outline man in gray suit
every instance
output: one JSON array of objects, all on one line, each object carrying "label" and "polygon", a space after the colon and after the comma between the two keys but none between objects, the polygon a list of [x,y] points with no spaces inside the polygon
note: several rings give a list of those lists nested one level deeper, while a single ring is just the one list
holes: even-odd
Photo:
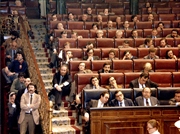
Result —
[{"label": "man in gray suit", "polygon": [[116,99],[111,100],[109,104],[111,106],[117,106],[121,107],[130,106],[134,106],[134,105],[131,99],[125,98],[124,97],[123,93],[119,90],[117,90],[117,92],[116,90],[114,94],[115,98]]},{"label": "man in gray suit", "polygon": [[38,125],[39,123],[39,113],[38,109],[40,105],[41,101],[41,99],[40,95],[36,94],[35,91],[36,89],[34,84],[32,83],[31,83],[27,86],[28,89],[28,93],[26,93],[22,95],[20,104],[21,110],[20,116],[18,122],[20,125],[20,133],[22,134],[26,134],[27,129],[28,127],[29,133],[30,134],[34,134],[35,132],[35,125]]},{"label": "man in gray suit", "polygon": [[136,97],[135,100],[135,105],[138,106],[155,106],[159,105],[159,102],[157,98],[152,96],[151,95],[152,92],[150,88],[148,87],[144,87],[146,88],[143,88],[142,92],[142,96]]}]

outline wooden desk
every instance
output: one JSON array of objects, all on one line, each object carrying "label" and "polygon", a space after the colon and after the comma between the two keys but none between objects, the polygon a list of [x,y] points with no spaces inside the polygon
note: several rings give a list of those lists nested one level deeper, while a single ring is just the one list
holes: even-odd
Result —
[{"label": "wooden desk", "polygon": [[172,106],[166,106],[146,107],[141,107],[135,106],[133,107],[127,107],[121,108],[117,107],[99,108],[91,108],[90,110],[91,130],[91,134],[147,134],[146,125],[147,121],[150,119],[155,119],[159,121],[161,126],[159,130],[161,134],[180,134],[178,130],[174,125],[175,122],[179,119],[180,113],[180,107]]}]

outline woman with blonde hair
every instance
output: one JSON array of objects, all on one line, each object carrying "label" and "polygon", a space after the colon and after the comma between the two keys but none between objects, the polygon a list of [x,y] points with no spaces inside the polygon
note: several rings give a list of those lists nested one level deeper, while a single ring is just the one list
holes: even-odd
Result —
[{"label": "woman with blonde hair", "polygon": [[149,134],[160,134],[160,132],[158,130],[160,126],[160,123],[154,119],[152,119],[148,121],[147,124],[147,130]]}]

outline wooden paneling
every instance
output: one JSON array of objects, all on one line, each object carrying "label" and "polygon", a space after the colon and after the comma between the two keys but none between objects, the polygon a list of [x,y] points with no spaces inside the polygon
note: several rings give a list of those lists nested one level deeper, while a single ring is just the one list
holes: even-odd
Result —
[{"label": "wooden paneling", "polygon": [[180,113],[180,109],[179,107],[171,106],[167,106],[161,107],[163,106],[151,107],[139,107],[135,106],[137,107],[130,107],[120,108],[116,107],[106,108],[91,108],[90,116],[91,124],[91,134],[117,134],[121,133],[128,134],[147,134],[146,124],[148,120],[153,119],[157,119],[160,123],[160,130],[159,128],[160,133],[165,134],[180,134],[178,130],[174,125],[174,124],[179,118]]}]

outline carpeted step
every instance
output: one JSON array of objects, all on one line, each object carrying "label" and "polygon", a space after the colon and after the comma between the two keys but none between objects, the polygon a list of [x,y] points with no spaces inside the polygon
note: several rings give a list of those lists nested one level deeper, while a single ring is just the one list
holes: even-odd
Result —
[{"label": "carpeted step", "polygon": [[40,48],[36,47],[34,48],[33,49],[34,53],[41,52],[48,52],[46,48]]},{"label": "carpeted step", "polygon": [[49,57],[49,54],[46,52],[37,52],[33,54],[37,55],[35,56],[38,57]]},{"label": "carpeted step", "polygon": [[47,74],[41,74],[42,78],[44,79],[51,80],[51,82],[54,74],[53,73],[49,73]]},{"label": "carpeted step", "polygon": [[81,134],[81,129],[80,129],[77,127],[75,126],[64,125],[60,126],[57,126],[52,128],[52,130],[53,134]]},{"label": "carpeted step", "polygon": [[52,79],[43,79],[43,81],[46,87],[47,86],[52,86]]},{"label": "carpeted step", "polygon": [[52,120],[52,126],[55,127],[53,126],[57,127],[55,126],[69,125],[75,125],[75,118],[73,117],[63,116],[65,117],[53,117]]}]

